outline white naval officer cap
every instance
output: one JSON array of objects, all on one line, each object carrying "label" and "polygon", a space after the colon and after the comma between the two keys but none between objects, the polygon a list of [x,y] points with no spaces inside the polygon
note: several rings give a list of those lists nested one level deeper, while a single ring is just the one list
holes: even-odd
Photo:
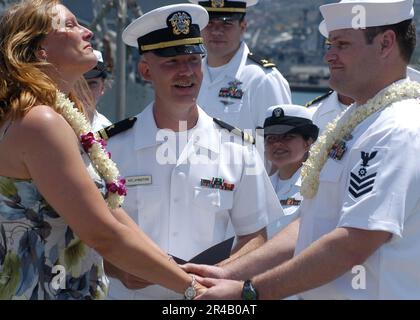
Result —
[{"label": "white naval officer cap", "polygon": [[258,0],[211,0],[207,1],[201,0],[188,0],[191,2],[203,6],[209,13],[210,19],[234,20],[238,20],[244,16],[246,12],[246,8],[254,5],[258,3]]},{"label": "white naval officer cap", "polygon": [[138,47],[140,55],[146,52],[152,51],[157,55],[167,57],[186,54],[201,54],[205,53],[201,31],[208,23],[209,18],[207,12],[203,7],[193,4],[176,4],[158,8],[149,12],[138,18],[128,25],[123,32],[122,37],[125,44],[134,47]]},{"label": "white naval officer cap", "polygon": [[305,107],[299,105],[287,104],[283,104],[270,107],[266,112],[266,117],[263,128],[264,130],[264,136],[276,134],[279,135],[289,133],[295,133],[306,134],[316,140],[320,129],[312,122],[312,113]]},{"label": "white naval officer cap", "polygon": [[324,37],[328,38],[329,32],[344,29],[363,29],[368,27],[372,27],[390,25],[395,24],[413,18],[414,15],[413,0],[343,0],[338,3],[328,4],[320,6],[321,13],[324,19],[319,26],[319,31]]}]

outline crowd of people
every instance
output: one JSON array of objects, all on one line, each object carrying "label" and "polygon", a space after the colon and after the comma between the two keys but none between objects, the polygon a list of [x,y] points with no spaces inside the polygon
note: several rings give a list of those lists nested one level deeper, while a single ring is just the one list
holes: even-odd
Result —
[{"label": "crowd of people", "polygon": [[[303,299],[420,299],[420,252],[418,244],[420,227],[420,166],[414,161],[420,150],[420,79],[418,71],[408,67],[416,45],[413,0],[346,0],[319,6],[323,19],[318,29],[329,45],[324,58],[330,69],[330,93],[305,106],[292,105],[289,84],[273,64],[252,54],[243,39],[247,27],[246,12],[259,0],[198,0],[157,8],[132,21],[121,34],[125,44],[139,50],[138,74],[154,86],[154,100],[137,116],[112,124],[95,109],[108,86],[108,70],[101,53],[91,47],[92,34],[59,0],[23,0],[9,8],[0,16],[0,219],[0,299]],[[363,7],[363,17],[356,20],[354,6]]]}]

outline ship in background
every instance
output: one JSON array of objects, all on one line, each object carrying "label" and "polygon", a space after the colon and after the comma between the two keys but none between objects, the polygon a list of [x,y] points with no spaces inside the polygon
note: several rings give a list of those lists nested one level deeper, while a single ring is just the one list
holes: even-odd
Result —
[{"label": "ship in background", "polygon": [[[321,20],[321,16],[318,9],[321,4],[337,2],[337,0],[260,0],[258,4],[247,13],[248,29],[244,39],[255,54],[273,61],[289,82],[292,90],[293,103],[301,104],[328,89],[329,70],[323,61],[324,47],[325,40],[318,31],[318,25]],[[62,3],[75,13],[81,23],[89,27],[96,34],[93,42],[95,47],[102,51],[112,74],[112,85],[100,102],[100,111],[113,121],[129,116],[137,114],[153,100],[153,90],[150,84],[144,82],[137,74],[137,65],[139,57],[137,50],[123,45],[120,36],[121,30],[134,19],[146,12],[160,6],[177,3],[184,3],[189,0],[62,0]],[[420,25],[420,3],[415,1],[417,25]],[[0,0],[0,11],[6,6],[17,1],[13,0]],[[416,50],[413,61],[415,67],[420,61],[420,51]]]}]

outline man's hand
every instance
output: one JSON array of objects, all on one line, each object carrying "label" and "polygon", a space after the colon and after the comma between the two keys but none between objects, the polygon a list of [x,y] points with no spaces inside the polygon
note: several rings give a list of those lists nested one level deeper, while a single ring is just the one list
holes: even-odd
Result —
[{"label": "man's hand", "polygon": [[221,279],[226,278],[226,273],[223,268],[216,266],[215,266],[200,264],[186,263],[188,264],[180,265],[182,269],[188,273],[194,274],[203,277]]},{"label": "man's hand", "polygon": [[201,293],[194,299],[199,300],[240,300],[243,286],[243,281],[230,280],[224,279],[200,278],[198,277],[197,279],[200,283],[209,288],[203,293]]}]

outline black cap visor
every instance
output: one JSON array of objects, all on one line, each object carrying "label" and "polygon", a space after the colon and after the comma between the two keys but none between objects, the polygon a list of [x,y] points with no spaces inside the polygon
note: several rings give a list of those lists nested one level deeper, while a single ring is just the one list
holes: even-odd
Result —
[{"label": "black cap visor", "polygon": [[99,78],[97,77],[105,78],[107,77],[106,66],[103,62],[98,62],[97,66],[91,70],[84,74],[84,78],[86,79]]},{"label": "black cap visor", "polygon": [[285,134],[296,128],[295,126],[285,125],[277,124],[279,125],[273,125],[265,127],[263,133],[264,131],[264,136],[269,135],[280,135]]},{"label": "black cap visor", "polygon": [[202,44],[196,44],[192,45],[183,45],[171,47],[152,50],[152,52],[161,57],[171,57],[180,55],[201,54],[206,54],[206,50]]},{"label": "black cap visor", "polygon": [[311,137],[314,141],[317,140],[319,133],[319,129],[316,125],[310,124],[305,125],[296,127],[288,125],[274,125],[266,127],[265,128],[263,132],[265,137],[268,135],[281,135],[289,133],[290,134],[298,134],[305,137]]},{"label": "black cap visor", "polygon": [[239,13],[219,12],[213,12],[209,11],[209,19],[212,20],[231,21],[238,21],[243,19],[245,15],[245,13]]}]

